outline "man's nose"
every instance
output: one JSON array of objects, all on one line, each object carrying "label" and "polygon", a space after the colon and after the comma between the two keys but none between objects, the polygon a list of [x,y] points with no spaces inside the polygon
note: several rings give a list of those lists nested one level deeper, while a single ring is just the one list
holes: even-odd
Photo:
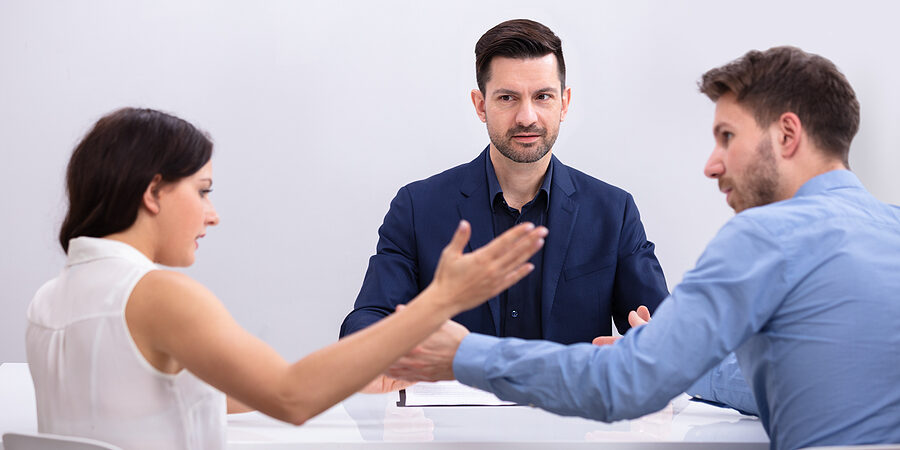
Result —
[{"label": "man's nose", "polygon": [[721,151],[717,146],[712,152],[708,159],[704,168],[704,174],[710,178],[716,179],[723,175],[725,171],[725,167],[721,157]]},{"label": "man's nose", "polygon": [[529,126],[537,122],[537,114],[533,103],[529,101],[521,102],[521,105],[517,111],[516,120],[517,125],[524,126]]}]

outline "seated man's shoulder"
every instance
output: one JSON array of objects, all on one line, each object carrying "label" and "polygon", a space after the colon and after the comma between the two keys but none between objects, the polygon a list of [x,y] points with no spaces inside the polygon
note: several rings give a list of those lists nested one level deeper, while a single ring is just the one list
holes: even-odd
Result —
[{"label": "seated man's shoulder", "polygon": [[795,197],[789,199],[747,209],[736,215],[731,221],[740,226],[756,228],[765,230],[773,235],[787,238],[797,232],[809,230],[812,225],[844,215],[852,215],[852,212],[838,204],[826,204],[807,197]]},{"label": "seated man's shoulder", "polygon": [[621,188],[601,180],[572,167],[560,164],[572,182],[572,184],[577,191],[579,200],[592,199],[605,203],[612,202],[618,204],[623,204],[631,196],[629,192]]},{"label": "seated man's shoulder", "polygon": [[423,195],[438,192],[442,193],[450,189],[454,189],[459,190],[462,183],[469,178],[472,171],[472,166],[476,161],[461,164],[425,178],[407,184],[401,189],[406,189],[412,196]]}]

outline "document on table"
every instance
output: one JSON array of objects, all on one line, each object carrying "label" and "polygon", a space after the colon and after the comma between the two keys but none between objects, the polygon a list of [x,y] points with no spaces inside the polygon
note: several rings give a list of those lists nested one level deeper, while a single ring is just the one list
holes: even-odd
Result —
[{"label": "document on table", "polygon": [[515,406],[516,403],[501,400],[494,395],[462,384],[457,381],[441,381],[433,383],[425,382],[418,383],[406,389],[399,391],[400,400],[397,402],[397,406],[404,407],[470,406]]}]

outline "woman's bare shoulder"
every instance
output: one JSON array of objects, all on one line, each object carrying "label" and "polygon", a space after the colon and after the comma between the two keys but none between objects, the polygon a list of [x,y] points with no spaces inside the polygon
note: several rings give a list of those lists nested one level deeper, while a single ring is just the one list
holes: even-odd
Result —
[{"label": "woman's bare shoulder", "polygon": [[136,285],[129,301],[129,307],[151,310],[161,309],[166,310],[173,308],[184,311],[187,306],[198,307],[217,307],[221,304],[211,291],[199,282],[182,273],[174,271],[161,269],[148,272]]},{"label": "woman's bare shoulder", "polygon": [[154,297],[167,297],[172,294],[181,295],[211,295],[210,291],[200,283],[192,278],[182,273],[170,270],[161,269],[148,272],[138,283],[135,287],[135,292],[141,291],[142,294]]}]

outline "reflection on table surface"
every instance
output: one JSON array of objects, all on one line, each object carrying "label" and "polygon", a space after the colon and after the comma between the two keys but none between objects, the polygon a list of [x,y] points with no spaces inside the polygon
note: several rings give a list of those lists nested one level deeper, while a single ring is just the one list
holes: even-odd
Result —
[{"label": "reflection on table surface", "polygon": [[[357,394],[298,427],[275,420],[257,412],[228,416],[228,449],[366,449],[476,449],[489,448],[493,450],[534,449],[565,450],[575,448],[610,449],[645,449],[654,448],[683,449],[768,449],[768,439],[759,421],[731,410],[691,401],[683,394],[660,411],[637,419],[608,424],[576,417],[564,417],[526,406],[462,407],[397,407],[398,393],[376,395]],[[33,433],[37,430],[33,387],[27,365],[22,363],[0,364],[0,433],[11,431]]]},{"label": "reflection on table surface", "polygon": [[333,443],[335,448],[377,447],[388,448],[417,448],[425,445],[449,448],[565,448],[579,447],[602,448],[768,448],[768,438],[757,418],[742,415],[734,411],[692,401],[685,395],[681,395],[660,411],[637,419],[608,424],[583,418],[558,416],[532,407],[521,406],[465,407],[397,407],[397,393],[376,395],[356,394],[300,427],[292,427],[258,413],[234,415],[229,417],[228,438],[230,448],[264,448],[265,444],[292,443],[301,448],[317,443]]}]

